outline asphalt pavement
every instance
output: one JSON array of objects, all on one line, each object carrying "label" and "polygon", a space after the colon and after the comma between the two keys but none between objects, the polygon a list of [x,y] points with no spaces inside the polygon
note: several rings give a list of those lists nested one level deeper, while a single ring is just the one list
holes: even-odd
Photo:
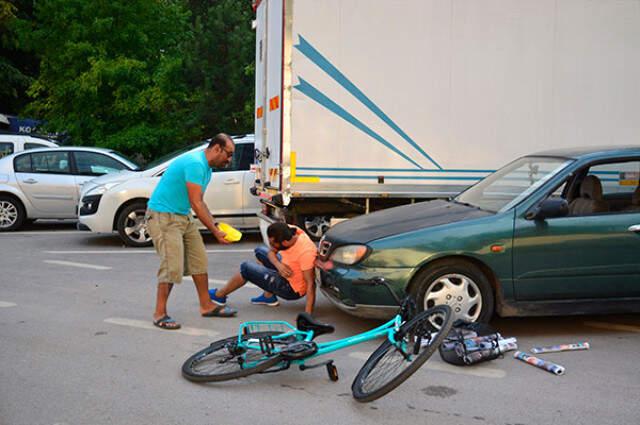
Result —
[{"label": "asphalt pavement", "polygon": [[[285,320],[294,323],[297,314],[304,309],[304,301],[284,302],[278,307],[251,306],[249,299],[260,292],[250,285],[231,295],[228,304],[240,310],[237,318],[201,318],[193,284],[188,278],[172,291],[168,313],[184,326],[180,331],[164,331],[151,325],[158,259],[152,248],[138,249],[123,247],[116,235],[98,235],[76,231],[73,223],[36,223],[19,232],[0,234],[0,425],[163,424],[468,424],[480,425],[553,424],[637,424],[640,411],[640,369],[637,364],[640,347],[640,315],[569,316],[550,318],[493,319],[492,323],[503,335],[517,337],[520,349],[527,352],[532,346],[589,341],[590,350],[539,355],[566,367],[566,373],[560,377],[513,359],[511,355],[472,367],[454,367],[443,362],[437,354],[399,388],[375,402],[362,404],[352,399],[350,386],[356,373],[379,342],[369,342],[330,355],[339,369],[340,381],[331,383],[324,368],[300,371],[295,367],[281,373],[257,375],[242,380],[212,384],[195,384],[185,380],[180,371],[185,358],[213,341],[235,334],[240,323],[249,320]],[[205,234],[209,258],[210,286],[220,287],[261,242],[255,233],[237,244],[222,247]],[[336,333],[319,337],[320,341],[344,337],[372,328],[380,322],[357,319],[335,309],[322,295],[318,295],[316,318],[336,325]]]}]

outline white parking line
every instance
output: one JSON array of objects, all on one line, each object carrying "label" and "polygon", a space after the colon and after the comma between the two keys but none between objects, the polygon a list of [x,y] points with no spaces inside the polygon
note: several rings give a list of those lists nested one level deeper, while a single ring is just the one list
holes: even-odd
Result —
[{"label": "white parking line", "polygon": [[51,231],[26,231],[8,232],[4,232],[0,233],[0,238],[1,236],[22,235],[49,235],[72,234],[86,234],[83,232],[77,231],[58,231],[55,230]]},{"label": "white parking line", "polygon": [[[81,251],[43,251],[43,253],[50,254],[70,254],[79,255],[86,254],[93,255],[116,254],[154,254],[157,252],[155,250],[143,249],[130,249],[108,250],[99,250],[89,251],[85,250]],[[230,249],[224,250],[218,249],[206,250],[207,253],[247,253],[254,252],[254,249]]]},{"label": "white parking line", "polygon": [[[224,286],[227,282],[226,280],[212,279],[208,280],[211,285],[220,286]],[[193,282],[193,281],[192,277],[188,276],[183,278],[183,282]],[[247,287],[258,288],[257,286],[250,282],[248,282],[243,286]]]},{"label": "white parking line", "polygon": [[17,305],[17,304],[9,302],[1,301],[0,302],[0,308],[4,308],[13,307]]},{"label": "white parking line", "polygon": [[[449,373],[482,377],[487,378],[500,379],[506,377],[506,372],[502,370],[480,366],[472,366],[466,367],[450,365],[446,363],[437,361],[426,361],[428,362],[422,367],[431,370]],[[354,352],[349,354],[349,357],[355,358],[361,360],[367,360],[371,353],[359,352]]]},{"label": "white parking line", "polygon": [[640,333],[640,326],[629,325],[612,323],[604,322],[591,321],[587,321],[583,323],[586,326],[599,329],[610,330],[624,332]]},{"label": "white parking line", "polygon": [[51,260],[45,260],[42,262],[50,264],[66,266],[74,267],[91,269],[98,270],[110,270],[111,267],[95,265],[91,264],[72,262],[67,261]]},{"label": "white parking line", "polygon": [[[164,332],[168,332],[156,327],[149,319],[148,321],[120,318],[114,317],[116,318],[108,318],[103,321],[106,323],[131,327],[145,329],[156,330]],[[221,333],[212,330],[188,327],[181,327],[180,329],[174,330],[170,330],[169,332],[192,336],[199,336],[216,337]]]}]

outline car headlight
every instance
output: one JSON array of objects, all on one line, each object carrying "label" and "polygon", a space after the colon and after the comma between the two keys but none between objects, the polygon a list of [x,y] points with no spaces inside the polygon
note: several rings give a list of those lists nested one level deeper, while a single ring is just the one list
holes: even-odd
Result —
[{"label": "car headlight", "polygon": [[362,260],[370,250],[366,245],[347,245],[336,248],[332,254],[331,253],[330,259],[335,262],[348,265],[352,265]]},{"label": "car headlight", "polygon": [[105,193],[105,192],[118,185],[123,182],[118,181],[116,182],[111,182],[101,185],[95,187],[91,189],[86,193],[85,194],[86,196],[93,195],[101,195]]}]

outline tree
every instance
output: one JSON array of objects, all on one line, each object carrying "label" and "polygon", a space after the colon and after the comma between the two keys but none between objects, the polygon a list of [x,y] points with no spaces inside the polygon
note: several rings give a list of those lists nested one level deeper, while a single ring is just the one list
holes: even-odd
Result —
[{"label": "tree", "polygon": [[4,0],[0,0],[0,80],[3,84],[0,84],[0,112],[17,114],[25,107],[29,100],[26,94],[27,89],[33,81],[38,72],[38,60],[34,55],[26,51],[20,42],[17,29],[21,19],[30,19],[33,13],[31,0],[19,0],[11,2]]},{"label": "tree", "polygon": [[162,0],[49,0],[36,3],[35,21],[23,25],[23,35],[40,59],[40,73],[28,92],[35,99],[28,108],[30,112],[46,119],[50,130],[68,132],[74,144],[106,146],[132,154],[141,153],[146,157],[156,156],[187,142],[182,124],[186,117],[189,98],[183,75],[182,47],[192,36],[188,21],[188,13],[180,1]]}]

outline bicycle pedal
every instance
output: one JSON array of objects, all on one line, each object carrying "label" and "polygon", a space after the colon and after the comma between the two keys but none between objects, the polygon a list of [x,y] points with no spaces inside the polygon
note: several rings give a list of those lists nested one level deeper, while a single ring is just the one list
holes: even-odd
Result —
[{"label": "bicycle pedal", "polygon": [[333,364],[333,360],[329,360],[327,361],[311,365],[301,364],[299,365],[299,369],[302,371],[309,369],[311,369],[324,366],[328,366],[329,364]]},{"label": "bicycle pedal", "polygon": [[326,366],[327,372],[330,380],[334,382],[338,381],[339,377],[337,368],[333,363],[331,360]]}]

